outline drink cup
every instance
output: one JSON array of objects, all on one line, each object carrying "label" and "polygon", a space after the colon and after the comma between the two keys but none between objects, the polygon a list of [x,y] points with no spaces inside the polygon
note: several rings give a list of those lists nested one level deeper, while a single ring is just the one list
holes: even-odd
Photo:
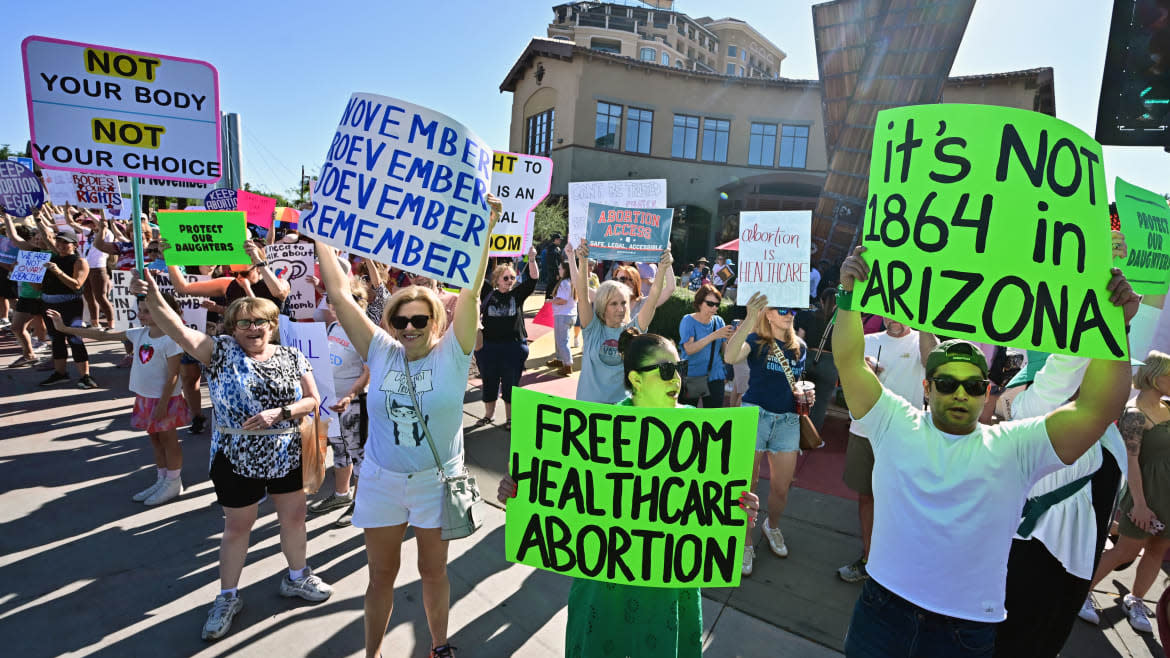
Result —
[{"label": "drink cup", "polygon": [[795,383],[795,392],[796,410],[799,415],[809,415],[810,409],[810,405],[808,401],[815,389],[815,383],[808,381],[802,380]]}]

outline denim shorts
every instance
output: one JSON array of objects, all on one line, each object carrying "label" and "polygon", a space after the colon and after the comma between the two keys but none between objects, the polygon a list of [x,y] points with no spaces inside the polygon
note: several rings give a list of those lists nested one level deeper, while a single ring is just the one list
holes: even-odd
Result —
[{"label": "denim shorts", "polygon": [[800,431],[799,416],[795,413],[773,413],[746,402],[745,407],[755,407],[759,409],[759,417],[756,444],[756,452],[798,452],[800,443]]}]

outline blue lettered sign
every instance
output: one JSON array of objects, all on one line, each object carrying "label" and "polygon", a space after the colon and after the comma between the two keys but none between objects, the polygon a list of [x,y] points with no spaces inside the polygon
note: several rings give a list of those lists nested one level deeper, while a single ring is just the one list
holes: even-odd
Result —
[{"label": "blue lettered sign", "polygon": [[14,217],[24,217],[30,215],[39,208],[45,202],[45,192],[41,183],[31,169],[15,161],[5,160],[0,162],[0,208]]},{"label": "blue lettered sign", "polygon": [[204,205],[207,210],[237,210],[237,192],[235,189],[221,188],[217,188],[209,191],[205,196],[204,201]]},{"label": "blue lettered sign", "polygon": [[590,257],[599,260],[612,260],[642,262],[657,262],[669,244],[673,215],[673,208],[623,208],[590,202],[587,211],[586,236]]},{"label": "blue lettered sign", "polygon": [[445,115],[401,100],[370,94],[354,93],[347,104],[312,194],[312,209],[301,214],[298,231],[345,251],[460,287],[481,285],[475,278],[488,234],[489,209],[485,198],[490,188],[493,150],[465,126]]}]

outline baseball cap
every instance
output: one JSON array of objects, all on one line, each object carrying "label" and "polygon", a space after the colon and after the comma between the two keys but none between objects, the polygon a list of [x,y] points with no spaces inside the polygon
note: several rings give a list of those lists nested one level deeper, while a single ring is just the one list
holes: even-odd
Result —
[{"label": "baseball cap", "polygon": [[77,237],[74,233],[65,231],[60,231],[56,233],[55,238],[76,244],[78,243]]},{"label": "baseball cap", "polygon": [[1005,388],[1012,388],[1018,386],[1025,385],[1033,382],[1037,373],[1045,364],[1050,354],[1046,352],[1027,350],[1026,362],[1024,367],[1012,379]]},{"label": "baseball cap", "polygon": [[971,363],[979,368],[985,378],[988,373],[988,366],[983,352],[975,345],[968,341],[955,339],[943,342],[936,346],[928,355],[926,366],[926,372],[928,377],[936,371],[939,367],[948,363],[957,362]]}]

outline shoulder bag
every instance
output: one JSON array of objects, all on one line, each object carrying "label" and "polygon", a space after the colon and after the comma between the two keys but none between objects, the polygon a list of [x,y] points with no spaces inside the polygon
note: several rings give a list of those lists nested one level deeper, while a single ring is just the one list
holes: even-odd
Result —
[{"label": "shoulder bag", "polygon": [[454,476],[448,476],[443,469],[443,464],[423,415],[409,367],[409,361],[404,350],[403,359],[407,385],[419,423],[423,425],[425,437],[434,457],[444,489],[444,498],[441,516],[441,540],[448,540],[468,537],[481,527],[483,522],[482,513],[483,500],[474,477],[469,474],[465,466],[461,474]]},{"label": "shoulder bag", "polygon": [[[800,450],[809,450],[820,448],[824,443],[820,436],[819,432],[808,416],[807,411],[803,411],[799,416],[800,428]],[[787,356],[776,345],[774,340],[771,348],[781,364],[795,399],[798,394],[796,387],[796,381],[789,364]]]}]

